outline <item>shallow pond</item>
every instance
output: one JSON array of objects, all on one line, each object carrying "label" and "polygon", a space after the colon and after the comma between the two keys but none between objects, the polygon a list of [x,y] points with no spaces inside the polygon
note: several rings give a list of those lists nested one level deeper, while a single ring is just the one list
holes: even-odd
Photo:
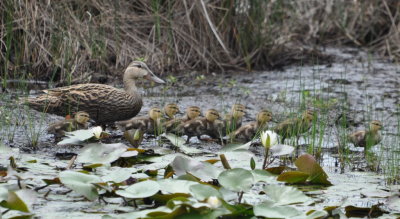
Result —
[{"label": "shallow pond", "polygon": [[[140,114],[145,114],[151,106],[161,106],[169,102],[177,102],[182,112],[187,106],[196,105],[203,109],[214,108],[226,114],[233,103],[241,103],[246,105],[245,123],[252,120],[258,111],[265,108],[274,112],[273,121],[270,127],[290,116],[298,114],[305,109],[313,109],[319,114],[311,132],[300,138],[300,153],[310,153],[317,156],[321,165],[327,173],[333,186],[322,188],[300,187],[311,196],[315,203],[313,208],[321,209],[327,206],[345,206],[370,207],[384,202],[383,210],[392,211],[397,208],[389,208],[387,202],[389,196],[399,193],[397,187],[389,184],[397,182],[399,173],[400,134],[400,69],[397,65],[369,56],[361,51],[350,49],[326,49],[325,53],[334,57],[334,61],[330,64],[307,66],[293,66],[277,71],[249,72],[203,75],[199,72],[182,76],[161,76],[168,80],[167,86],[146,89],[143,94],[144,98],[144,105]],[[1,130],[3,142],[14,149],[13,155],[19,167],[26,167],[30,170],[23,176],[28,186],[37,187],[44,185],[42,179],[51,179],[58,176],[59,172],[67,166],[70,158],[69,153],[76,153],[80,150],[79,146],[68,147],[56,146],[51,136],[45,133],[46,126],[61,117],[41,114],[14,104],[14,94],[3,94],[0,111],[2,119]],[[119,213],[136,211],[133,207],[125,206],[119,198],[107,198],[108,204],[87,201],[74,192],[63,194],[69,190],[58,186],[51,186],[38,192],[37,199],[33,207],[33,213],[42,218],[78,217],[91,218],[100,218],[104,215],[115,215]],[[337,154],[339,130],[335,124],[336,119],[344,112],[354,126],[348,130],[363,129],[370,120],[377,119],[384,123],[383,141],[372,149],[371,162],[367,163],[363,157],[363,149],[350,146],[346,154]],[[155,152],[168,155],[153,159],[150,164],[136,166],[145,170],[162,169],[175,158],[176,154],[167,144],[158,142],[153,138],[145,139],[142,147],[146,149],[152,148]],[[263,151],[262,147],[251,147],[248,152],[238,156],[228,157],[233,167],[249,168],[249,160],[254,157],[257,165],[261,165]],[[193,139],[189,146],[202,150],[205,154],[197,155],[199,160],[218,159],[216,154],[222,147],[216,143],[204,142]],[[0,167],[7,168],[9,154],[3,153],[0,157]],[[38,148],[32,151],[28,144],[38,135]],[[248,203],[259,202],[257,197],[244,197]],[[106,141],[129,143],[118,137]],[[108,131],[120,137],[121,132],[114,130]],[[10,212],[3,216],[7,218],[17,214]],[[109,171],[109,168],[102,168],[97,171]],[[58,155],[68,155],[65,159]],[[279,160],[271,165],[279,165]],[[371,168],[377,171],[371,173]]]}]

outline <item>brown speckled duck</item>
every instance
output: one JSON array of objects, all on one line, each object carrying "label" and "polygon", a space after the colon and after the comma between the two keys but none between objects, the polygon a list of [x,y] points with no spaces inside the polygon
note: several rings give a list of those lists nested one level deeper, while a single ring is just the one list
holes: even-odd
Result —
[{"label": "brown speckled duck", "polygon": [[95,121],[100,124],[108,124],[117,121],[128,119],[134,117],[140,110],[142,106],[142,99],[135,84],[136,80],[143,79],[151,80],[157,83],[165,83],[162,79],[156,77],[146,64],[140,61],[134,61],[126,68],[123,78],[124,86],[124,90],[118,89],[109,85],[89,83],[85,84],[80,84],[46,90],[42,90],[46,93],[34,98],[28,98],[25,104],[36,110],[63,116],[71,112],[83,111],[88,112]]},{"label": "brown speckled duck", "polygon": [[162,116],[162,110],[156,107],[152,107],[149,111],[147,116],[134,117],[134,118],[128,120],[115,122],[116,126],[122,131],[125,131],[131,129],[138,129],[142,131],[144,133],[154,134],[158,129],[160,125],[160,121]]},{"label": "brown speckled duck", "polygon": [[251,140],[256,136],[262,131],[268,129],[268,122],[271,121],[272,117],[272,113],[267,110],[263,110],[258,113],[256,117],[256,121],[252,122],[240,127],[240,128],[233,133],[232,140],[240,142],[247,142]]},{"label": "brown speckled duck", "polygon": [[296,136],[297,140],[296,143],[301,134],[306,132],[310,129],[312,125],[312,121],[314,116],[314,112],[310,110],[306,110],[306,111],[302,113],[302,117],[300,118],[296,118],[288,119],[279,124],[275,127],[274,131],[282,137],[282,139],[281,143],[284,144],[284,140],[291,137]]},{"label": "brown speckled duck", "polygon": [[219,117],[219,112],[214,109],[210,109],[205,112],[205,117],[198,118],[190,120],[178,126],[175,130],[175,132],[180,133],[187,135],[187,139],[186,143],[189,143],[191,137],[196,136],[200,141],[200,136],[203,135],[214,135],[217,130],[217,127],[215,127],[215,122]]},{"label": "brown speckled duck", "polygon": [[199,107],[195,106],[191,106],[186,109],[186,113],[183,117],[179,118],[175,118],[169,121],[166,121],[163,125],[166,132],[173,132],[174,129],[180,125],[188,121],[196,118],[201,115],[201,111]]},{"label": "brown speckled duck", "polygon": [[47,132],[51,134],[54,134],[55,138],[56,141],[60,141],[61,137],[65,136],[65,132],[69,132],[81,129],[86,129],[88,128],[89,114],[83,111],[78,111],[75,115],[73,119],[67,119],[50,124],[48,128],[47,127]]},{"label": "brown speckled duck", "polygon": [[353,133],[348,136],[348,140],[352,143],[357,147],[362,147],[367,148],[363,151],[366,153],[367,149],[377,144],[382,140],[382,135],[381,137],[380,131],[382,128],[382,124],[381,122],[377,120],[372,120],[374,121],[371,121],[369,126],[370,126],[368,130],[364,130],[358,131]]}]

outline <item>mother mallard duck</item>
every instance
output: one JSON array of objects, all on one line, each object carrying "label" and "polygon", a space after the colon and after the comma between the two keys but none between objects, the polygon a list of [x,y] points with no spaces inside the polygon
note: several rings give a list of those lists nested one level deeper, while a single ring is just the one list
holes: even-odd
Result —
[{"label": "mother mallard duck", "polygon": [[109,85],[90,83],[73,85],[51,89],[43,90],[45,94],[32,98],[27,99],[26,104],[33,109],[44,112],[64,116],[71,113],[79,111],[85,111],[99,124],[108,124],[117,121],[130,119],[138,114],[142,106],[142,98],[134,82],[139,79],[145,79],[153,81],[157,83],[165,83],[162,79],[158,78],[148,67],[144,62],[138,61],[134,61],[126,68],[123,78],[124,90],[118,89]]}]

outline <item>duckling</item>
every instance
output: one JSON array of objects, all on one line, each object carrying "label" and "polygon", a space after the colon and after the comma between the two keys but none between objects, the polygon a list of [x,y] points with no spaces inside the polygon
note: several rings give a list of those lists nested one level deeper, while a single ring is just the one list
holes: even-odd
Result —
[{"label": "duckling", "polygon": [[176,114],[180,112],[179,107],[178,108],[177,104],[173,103],[169,103],[164,106],[164,112],[163,110],[164,116],[165,121],[169,121],[174,119]]},{"label": "duckling", "polygon": [[199,107],[195,106],[191,106],[186,109],[186,113],[183,117],[179,118],[175,118],[171,120],[165,122],[163,125],[166,131],[167,132],[171,132],[177,127],[181,124],[182,124],[188,121],[196,118],[201,115],[201,112]]},{"label": "duckling", "polygon": [[241,142],[247,142],[251,140],[262,131],[268,129],[268,122],[271,121],[272,117],[272,113],[267,110],[263,110],[258,113],[256,117],[256,121],[248,123],[248,124],[242,126],[233,133],[232,139]]},{"label": "duckling", "polygon": [[67,119],[50,124],[48,128],[47,127],[47,132],[51,134],[54,134],[55,138],[55,142],[61,140],[61,137],[65,136],[65,132],[69,132],[81,129],[87,129],[88,127],[89,116],[88,112],[80,111],[75,114],[75,115],[73,119]]},{"label": "duckling", "polygon": [[135,84],[138,79],[147,79],[159,83],[165,83],[162,79],[158,78],[154,74],[144,62],[138,61],[134,61],[129,64],[123,75],[124,91],[108,85],[91,83],[74,85],[45,90],[43,90],[44,94],[37,97],[27,99],[24,103],[34,109],[39,111],[63,116],[69,113],[69,111],[83,111],[88,112],[95,121],[99,124],[109,124],[114,122],[131,118],[138,114],[142,106],[142,98]]},{"label": "duckling", "polygon": [[116,126],[122,131],[124,131],[132,129],[139,129],[141,132],[146,133],[153,134],[159,129],[160,125],[160,120],[162,116],[162,114],[161,109],[157,108],[158,107],[154,107],[149,110],[149,111],[147,116],[135,117],[129,120],[115,122]]},{"label": "duckling", "polygon": [[217,110],[213,109],[208,109],[205,114],[205,117],[193,119],[186,122],[178,126],[175,130],[176,132],[181,133],[188,136],[187,139],[186,143],[189,143],[191,137],[196,136],[200,140],[201,140],[200,136],[203,135],[212,135],[218,130],[215,126],[215,121],[219,118],[219,114]]},{"label": "duckling", "polygon": [[231,113],[225,115],[224,122],[224,126],[223,135],[225,135],[233,132],[240,127],[241,127],[242,123],[243,116],[245,115],[245,106],[241,104],[235,104],[232,106]]},{"label": "duckling", "polygon": [[310,110],[307,110],[303,113],[301,118],[296,118],[288,119],[277,125],[274,129],[274,131],[282,137],[282,139],[281,143],[284,143],[284,140],[293,136],[296,136],[296,142],[298,145],[298,140],[301,134],[306,132],[310,129],[312,125],[312,121],[314,116],[314,112]]},{"label": "duckling", "polygon": [[352,143],[357,147],[364,147],[364,153],[366,153],[369,148],[377,144],[382,140],[382,135],[381,137],[380,131],[382,128],[382,124],[379,120],[374,120],[370,122],[369,128],[368,130],[364,130],[358,131],[353,133],[348,136],[348,140]]}]

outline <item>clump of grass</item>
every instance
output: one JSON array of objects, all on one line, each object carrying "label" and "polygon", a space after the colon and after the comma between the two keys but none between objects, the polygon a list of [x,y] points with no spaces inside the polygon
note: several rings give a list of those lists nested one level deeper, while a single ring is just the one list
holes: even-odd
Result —
[{"label": "clump of grass", "polygon": [[133,59],[143,57],[156,71],[164,71],[188,69],[201,69],[208,72],[215,70],[225,70],[230,68],[243,67],[247,69],[281,66],[296,62],[315,62],[312,57],[321,58],[321,54],[315,49],[314,45],[336,43],[368,46],[374,51],[397,60],[400,53],[397,27],[399,7],[396,0],[378,1],[371,0],[363,1],[276,1],[254,0],[250,1],[232,0],[193,1],[177,0],[152,0],[122,1],[104,0],[49,1],[21,1],[5,0],[0,2],[0,74],[3,81],[20,74],[29,73],[35,78],[44,80],[80,82],[99,80],[94,73],[99,72],[111,75],[115,72],[119,72]]}]

